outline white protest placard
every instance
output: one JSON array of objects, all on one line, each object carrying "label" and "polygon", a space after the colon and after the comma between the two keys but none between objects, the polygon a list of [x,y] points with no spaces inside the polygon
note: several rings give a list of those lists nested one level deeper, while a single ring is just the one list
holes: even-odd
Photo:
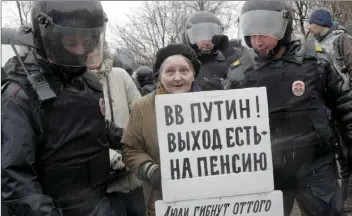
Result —
[{"label": "white protest placard", "polygon": [[269,122],[266,87],[245,89],[161,95],[156,96],[155,100],[157,119],[157,127],[160,155],[163,201],[169,202],[198,199],[203,199],[256,193],[269,192],[274,190]]},{"label": "white protest placard", "polygon": [[156,201],[155,206],[155,210],[156,216],[232,216],[236,215],[247,216],[284,216],[283,203],[283,196],[281,191],[272,191],[274,192],[247,195],[217,198],[200,200],[182,201],[172,203],[168,203],[161,201]]}]

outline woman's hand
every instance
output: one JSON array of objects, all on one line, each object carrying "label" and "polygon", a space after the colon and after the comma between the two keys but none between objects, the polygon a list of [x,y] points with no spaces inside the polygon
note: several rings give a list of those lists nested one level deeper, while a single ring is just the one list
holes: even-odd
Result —
[{"label": "woman's hand", "polygon": [[125,168],[125,164],[122,162],[122,158],[121,154],[116,151],[112,150],[109,151],[110,161],[110,166],[112,170],[121,170]]}]

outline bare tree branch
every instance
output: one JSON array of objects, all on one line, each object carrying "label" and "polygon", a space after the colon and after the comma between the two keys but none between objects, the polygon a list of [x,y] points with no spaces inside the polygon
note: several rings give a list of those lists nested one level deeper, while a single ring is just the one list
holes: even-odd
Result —
[{"label": "bare tree branch", "polygon": [[143,65],[147,65],[151,66],[154,61],[156,52],[161,48],[169,44],[180,42],[180,36],[183,30],[186,21],[189,16],[196,11],[204,10],[212,12],[219,17],[225,29],[237,25],[234,21],[237,17],[236,10],[238,4],[225,1],[145,1],[134,9],[134,13],[128,16],[128,21],[126,25],[110,24],[112,35],[111,34],[112,47],[123,47],[129,56],[134,60],[136,64]]},{"label": "bare tree branch", "polygon": [[309,8],[309,6],[308,2],[304,1],[295,1],[291,2],[292,6],[293,6],[294,14],[294,25],[295,29],[299,28],[301,33],[304,35],[306,35],[305,23],[308,18],[307,16]]},{"label": "bare tree branch", "polygon": [[[2,4],[2,10],[7,12],[10,15],[4,15],[4,12],[2,15],[2,19],[6,20],[9,23],[4,23],[4,26],[12,27],[17,28],[21,26],[22,25],[30,23],[30,12],[32,8],[32,1],[3,1]],[[14,16],[14,14],[18,14],[18,16]]]},{"label": "bare tree branch", "polygon": [[24,24],[23,21],[21,10],[21,6],[19,1],[16,1],[16,3],[18,11],[20,22],[22,26]]},{"label": "bare tree branch", "polygon": [[30,22],[30,14],[32,7],[32,1],[20,1],[21,9],[22,9],[21,11],[23,15],[24,23],[27,24]]},{"label": "bare tree branch", "polygon": [[352,2],[350,1],[312,1],[311,4],[311,8],[314,9],[321,7],[328,9],[331,13],[333,17],[334,21],[336,21],[341,24],[346,26],[352,24],[352,18],[350,15],[352,12]]}]

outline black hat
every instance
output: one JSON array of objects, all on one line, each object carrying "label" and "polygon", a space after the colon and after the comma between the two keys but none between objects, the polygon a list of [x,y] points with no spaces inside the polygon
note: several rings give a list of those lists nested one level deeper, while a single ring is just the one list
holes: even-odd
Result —
[{"label": "black hat", "polygon": [[186,45],[182,44],[172,44],[160,49],[159,49],[156,55],[156,60],[154,64],[153,71],[156,77],[160,76],[159,75],[159,70],[161,66],[165,59],[171,56],[176,55],[181,55],[188,59],[192,64],[194,68],[195,72],[195,77],[198,75],[200,67],[200,63],[197,58],[197,56],[194,50],[190,47]]}]

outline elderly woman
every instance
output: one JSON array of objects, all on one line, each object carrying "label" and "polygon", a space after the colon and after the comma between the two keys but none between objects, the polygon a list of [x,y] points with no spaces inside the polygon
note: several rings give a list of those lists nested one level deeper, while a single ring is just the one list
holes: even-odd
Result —
[{"label": "elderly woman", "polygon": [[122,154],[125,165],[133,171],[143,182],[144,194],[148,212],[148,216],[155,216],[154,204],[156,200],[161,199],[161,183],[159,145],[157,135],[155,103],[155,95],[166,94],[172,94],[201,91],[199,87],[194,81],[199,71],[200,65],[195,52],[189,46],[179,44],[168,46],[159,50],[156,56],[156,61],[154,65],[154,73],[159,74],[158,81],[158,88],[153,92],[136,101],[135,105],[131,112],[129,123],[122,138],[123,148]]}]

